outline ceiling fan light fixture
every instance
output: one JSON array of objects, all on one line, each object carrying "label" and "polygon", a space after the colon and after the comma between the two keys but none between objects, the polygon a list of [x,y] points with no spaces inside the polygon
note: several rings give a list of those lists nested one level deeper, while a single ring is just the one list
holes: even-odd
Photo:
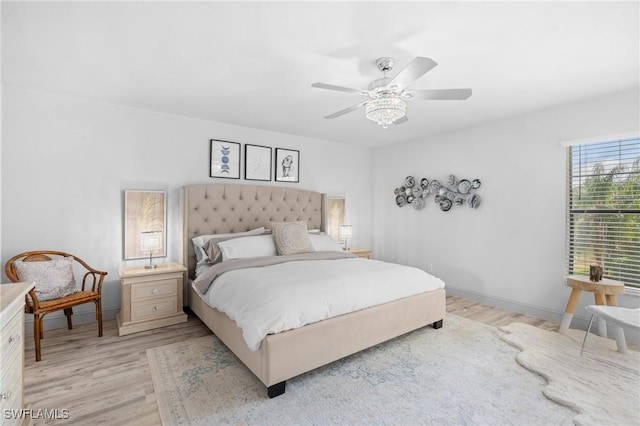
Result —
[{"label": "ceiling fan light fixture", "polygon": [[370,120],[374,121],[385,129],[399,119],[405,116],[406,112],[406,103],[397,96],[386,96],[384,97],[380,97],[369,100],[366,105],[366,117]]},{"label": "ceiling fan light fixture", "polygon": [[401,71],[391,79],[385,74],[392,69],[396,61],[389,57],[379,58],[376,62],[377,67],[384,74],[383,78],[376,79],[369,84],[367,90],[362,90],[322,83],[313,83],[312,87],[331,90],[356,93],[367,96],[369,99],[326,116],[325,119],[333,119],[357,110],[364,106],[367,119],[374,121],[385,129],[394,123],[399,124],[407,121],[406,114],[406,105],[405,101],[414,99],[419,100],[466,100],[472,93],[472,89],[456,89],[406,90],[412,83],[438,64],[432,59],[427,57],[417,56]]}]

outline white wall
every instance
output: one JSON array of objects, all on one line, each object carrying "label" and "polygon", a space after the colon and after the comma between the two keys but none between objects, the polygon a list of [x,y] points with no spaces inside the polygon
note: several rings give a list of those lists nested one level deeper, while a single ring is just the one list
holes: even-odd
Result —
[{"label": "white wall", "polygon": [[[292,186],[346,197],[346,219],[358,230],[353,241],[354,245],[371,246],[371,218],[370,150],[364,148],[128,108],[70,97],[3,86],[2,204],[1,208],[2,232],[1,249],[2,265],[14,255],[24,251],[42,249],[56,249],[76,254],[93,266],[108,272],[103,305],[105,318],[114,318],[119,306],[118,267],[138,265],[145,261],[122,261],[122,191],[126,189],[155,189],[168,191],[168,261],[179,261],[179,190],[182,185],[196,183],[219,183],[238,184],[246,181],[209,178],[209,138],[300,150],[300,180],[299,184],[263,183],[279,186]],[[77,321],[92,321],[90,306],[76,308]],[[64,326],[57,318],[47,326]]]},{"label": "white wall", "polygon": [[[2,103],[0,100],[0,201],[2,198],[2,186],[1,182],[2,170],[2,141],[3,115],[2,111],[3,109]],[[3,81],[2,62],[2,55],[0,55],[0,81]],[[2,252],[2,228],[0,225],[0,253]],[[3,87],[0,87],[0,99],[4,99]],[[2,210],[0,207],[0,224],[2,223]],[[0,2],[0,16],[2,16],[2,2]]]},{"label": "white wall", "polygon": [[[565,152],[558,141],[639,130],[638,90],[533,113],[406,144],[370,149],[134,109],[34,91],[3,87],[1,186],[1,264],[18,252],[36,249],[57,249],[74,253],[109,273],[105,289],[104,317],[112,319],[119,308],[118,267],[144,263],[144,261],[122,261],[122,190],[127,189],[159,189],[168,191],[169,213],[168,261],[178,261],[179,189],[183,184],[212,182],[241,183],[245,181],[208,178],[209,139],[213,138],[301,150],[301,183],[287,185],[347,196],[347,221],[355,226],[354,246],[373,246],[375,258],[427,268],[431,263],[435,273],[447,282],[448,292],[559,322],[570,290],[564,285],[565,197]],[[477,210],[455,207],[446,214],[431,203],[422,211],[395,207],[393,191],[407,175],[443,179],[451,172],[460,178],[481,178],[483,205]],[[89,307],[77,309],[77,320],[93,321]],[[577,314],[586,319],[583,306],[593,300],[590,294],[584,294]],[[638,298],[619,297],[620,305],[638,306]],[[54,320],[49,326],[65,326],[62,321]]]},{"label": "white wall", "polygon": [[[565,285],[565,219],[566,151],[559,144],[563,140],[635,131],[640,128],[639,93],[634,90],[525,115],[414,142],[375,149],[372,154],[374,193],[374,251],[378,258],[428,269],[433,264],[433,273],[445,280],[450,294],[457,294],[491,304],[557,321],[564,311],[570,290]],[[477,193],[483,198],[478,210],[455,206],[448,212],[443,212],[431,201],[422,212],[407,206],[398,209],[394,201],[394,188],[401,186],[406,175],[444,180],[450,173],[462,178],[479,178],[483,183]],[[583,294],[576,316],[586,318],[584,304],[593,303],[593,295]],[[619,297],[619,304],[637,307],[640,302],[636,297]]]}]

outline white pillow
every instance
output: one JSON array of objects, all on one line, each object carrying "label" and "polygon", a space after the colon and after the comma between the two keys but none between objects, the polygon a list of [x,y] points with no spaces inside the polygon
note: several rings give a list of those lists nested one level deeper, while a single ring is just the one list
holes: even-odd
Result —
[{"label": "white pillow", "polygon": [[305,221],[299,221],[295,222],[272,222],[271,226],[274,234],[274,238],[277,249],[278,255],[289,255],[303,253],[314,252],[315,250],[310,241],[306,223]]},{"label": "white pillow", "polygon": [[197,261],[199,263],[207,260],[207,254],[204,247],[208,241],[212,238],[218,238],[238,236],[249,235],[260,235],[264,233],[266,228],[261,227],[249,231],[233,233],[218,234],[195,236],[192,240]]},{"label": "white pillow", "polygon": [[26,262],[19,260],[14,262],[20,281],[35,283],[35,292],[39,301],[49,300],[63,297],[72,294],[76,292],[76,285],[72,267],[73,257],[60,258],[47,261],[38,261]]},{"label": "white pillow", "polygon": [[241,238],[237,238],[224,241],[217,243],[222,253],[222,260],[237,259],[256,257],[276,256],[277,254],[276,246],[272,235],[262,235],[258,236],[246,236]]},{"label": "white pillow", "polygon": [[316,252],[317,251],[343,251],[343,248],[334,238],[327,234],[310,234],[309,238]]}]

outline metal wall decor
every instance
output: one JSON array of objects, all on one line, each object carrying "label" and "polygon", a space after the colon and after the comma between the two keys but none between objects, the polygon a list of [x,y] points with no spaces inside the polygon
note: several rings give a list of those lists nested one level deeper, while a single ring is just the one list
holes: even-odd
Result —
[{"label": "metal wall decor", "polygon": [[481,184],[480,179],[475,179],[471,180],[465,179],[458,180],[455,175],[449,175],[442,183],[437,180],[430,180],[423,178],[418,181],[412,176],[407,176],[404,182],[404,186],[399,187],[394,190],[396,206],[401,207],[407,205],[411,205],[417,210],[422,210],[425,206],[429,198],[433,195],[433,200],[439,207],[443,211],[449,211],[453,205],[462,206],[467,205],[475,210],[481,205],[481,197],[475,192],[480,188]]}]

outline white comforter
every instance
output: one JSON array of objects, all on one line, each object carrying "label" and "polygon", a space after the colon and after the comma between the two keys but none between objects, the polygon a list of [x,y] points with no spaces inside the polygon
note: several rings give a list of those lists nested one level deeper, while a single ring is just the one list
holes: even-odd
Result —
[{"label": "white comforter", "polygon": [[246,344],[253,351],[258,349],[265,335],[302,327],[307,324],[421,293],[444,288],[444,282],[420,269],[380,261],[355,258],[348,259],[296,261],[267,266],[241,269],[226,272],[214,280],[204,296],[208,304],[224,313],[241,327]]}]

